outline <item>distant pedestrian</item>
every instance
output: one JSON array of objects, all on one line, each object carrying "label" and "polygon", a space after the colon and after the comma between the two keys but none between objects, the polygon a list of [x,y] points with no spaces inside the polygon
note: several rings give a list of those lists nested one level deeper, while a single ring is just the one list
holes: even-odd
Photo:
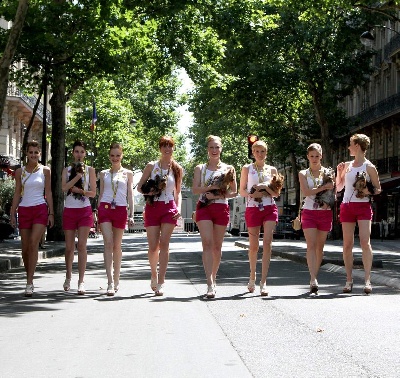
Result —
[{"label": "distant pedestrian", "polygon": [[249,292],[253,293],[255,291],[256,275],[256,268],[258,257],[260,230],[263,226],[263,249],[261,278],[259,284],[261,296],[267,296],[268,292],[266,286],[266,282],[271,258],[273,234],[278,220],[278,211],[274,198],[279,196],[280,191],[276,191],[270,188],[270,184],[274,176],[279,175],[275,167],[266,164],[267,148],[267,144],[263,141],[258,140],[252,146],[252,151],[255,161],[242,167],[240,181],[240,195],[246,199],[246,203],[245,218],[248,230],[249,240],[249,248],[248,252],[250,269],[250,275],[247,287]]},{"label": "distant pedestrian", "polygon": [[[378,173],[375,166],[365,157],[368,148],[370,144],[370,138],[363,134],[355,134],[350,137],[350,143],[348,148],[350,152],[350,156],[354,156],[354,160],[347,162],[341,162],[337,167],[336,185],[338,192],[345,188],[342,202],[340,206],[340,220],[342,224],[343,238],[343,254],[346,272],[346,282],[343,292],[348,293],[352,292],[353,286],[352,267],[353,269],[353,257],[354,233],[356,224],[358,223],[360,244],[362,251],[362,257],[365,274],[365,280],[364,291],[367,295],[372,292],[372,288],[370,278],[372,266],[373,255],[370,241],[372,214],[373,216],[372,208],[370,202],[370,196],[381,192],[381,187]],[[366,183],[372,183],[366,187]]]},{"label": "distant pedestrian", "polygon": [[[319,288],[317,278],[323,257],[323,251],[327,236],[332,227],[332,209],[335,198],[333,193],[334,185],[334,174],[332,169],[325,168],[321,165],[322,155],[322,148],[320,144],[315,143],[308,145],[307,152],[307,158],[309,162],[309,168],[299,171],[299,177],[301,193],[305,197],[301,212],[301,217],[302,227],[307,245],[307,263],[310,275],[310,292],[317,293]],[[321,195],[329,190],[332,196],[325,202],[321,200]],[[330,175],[328,181],[324,179]]]},{"label": "distant pedestrian", "polygon": [[181,191],[183,171],[182,167],[173,159],[173,152],[175,148],[175,141],[169,136],[164,136],[159,139],[160,160],[149,162],[146,166],[137,187],[138,191],[146,196],[146,203],[144,213],[144,226],[146,229],[148,244],[148,255],[151,271],[151,281],[150,285],[156,296],[162,296],[164,293],[164,287],[165,279],[169,258],[169,246],[172,233],[177,224],[177,220],[181,217],[181,210],[182,198]]},{"label": "distant pedestrian", "polygon": [[206,298],[214,298],[216,294],[216,277],[220,265],[222,254],[222,246],[224,237],[229,220],[229,211],[228,198],[236,197],[237,193],[236,173],[234,167],[226,164],[221,161],[222,143],[220,137],[211,135],[207,137],[208,163],[197,165],[194,171],[194,178],[192,188],[193,193],[200,196],[196,208],[196,222],[198,226],[201,237],[203,250],[202,258],[207,282],[207,287]]},{"label": "distant pedestrian", "polygon": [[49,168],[40,164],[41,151],[38,142],[32,141],[27,144],[26,152],[27,154],[27,164],[23,167],[16,170],[15,175],[16,185],[10,213],[12,226],[16,228],[16,212],[18,208],[19,227],[21,238],[22,256],[27,277],[27,281],[25,291],[25,296],[32,297],[34,290],[33,280],[38,258],[38,253],[39,243],[47,225],[51,227],[54,225],[54,220],[53,201],[51,189],[51,174]]},{"label": "distant pedestrian", "polygon": [[98,219],[103,236],[104,244],[104,260],[108,282],[106,292],[108,296],[114,296],[119,289],[122,254],[121,244],[128,217],[129,227],[133,226],[134,219],[133,184],[133,175],[132,171],[122,167],[123,149],[119,143],[112,143],[110,147],[109,154],[111,165],[110,169],[103,170],[100,174],[100,189],[98,213]]},{"label": "distant pedestrian", "polygon": [[66,194],[63,215],[63,226],[66,246],[65,251],[66,277],[63,285],[64,291],[69,291],[70,287],[74,257],[75,245],[75,236],[77,233],[78,241],[77,245],[78,255],[78,294],[82,295],[85,294],[84,278],[87,261],[87,239],[89,235],[90,229],[93,225],[92,207],[89,198],[96,196],[96,176],[95,169],[85,164],[84,162],[86,155],[86,145],[83,141],[77,140],[72,146],[73,163],[64,169],[62,173],[62,189]]}]

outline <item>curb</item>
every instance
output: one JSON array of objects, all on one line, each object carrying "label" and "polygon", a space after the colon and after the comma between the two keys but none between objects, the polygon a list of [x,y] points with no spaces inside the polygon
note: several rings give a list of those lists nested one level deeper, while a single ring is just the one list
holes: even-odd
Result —
[{"label": "curb", "polygon": [[[23,264],[23,261],[20,250],[17,256],[12,256],[8,257],[0,258],[0,273],[4,273],[9,271],[12,269],[20,268]],[[47,250],[39,250],[38,257],[38,261],[49,258],[56,257],[64,256],[65,252],[65,247],[57,247]]]}]

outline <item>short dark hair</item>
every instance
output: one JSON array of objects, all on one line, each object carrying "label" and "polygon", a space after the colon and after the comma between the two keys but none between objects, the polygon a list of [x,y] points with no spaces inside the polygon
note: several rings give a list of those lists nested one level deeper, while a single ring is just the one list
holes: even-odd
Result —
[{"label": "short dark hair", "polygon": [[86,149],[86,143],[81,140],[76,140],[73,145],[72,150],[74,150],[76,146],[82,147],[86,152],[87,147]]}]

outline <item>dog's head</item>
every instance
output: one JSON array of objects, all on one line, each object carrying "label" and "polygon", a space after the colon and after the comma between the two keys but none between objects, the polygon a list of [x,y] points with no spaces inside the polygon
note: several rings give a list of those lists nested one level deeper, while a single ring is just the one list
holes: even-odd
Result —
[{"label": "dog's head", "polygon": [[148,194],[148,193],[156,188],[156,181],[153,179],[149,179],[142,185],[141,190],[143,194]]},{"label": "dog's head", "polygon": [[160,193],[164,190],[166,189],[167,181],[166,177],[161,177],[163,176],[156,175],[155,180],[155,186],[159,192]]},{"label": "dog's head", "polygon": [[274,191],[280,193],[281,189],[282,191],[284,181],[284,177],[282,174],[278,173],[276,174],[274,174],[270,182],[269,187]]},{"label": "dog's head", "polygon": [[83,163],[79,162],[75,163],[72,163],[71,168],[71,177],[72,175],[76,176],[77,173],[83,174],[83,171],[84,167]]},{"label": "dog's head", "polygon": [[334,184],[334,170],[331,168],[326,168],[323,173],[322,180],[322,185],[324,185],[330,183]]},{"label": "dog's head", "polygon": [[367,180],[366,176],[366,172],[357,172],[355,179],[355,181],[353,185],[356,190],[362,190],[366,188]]}]

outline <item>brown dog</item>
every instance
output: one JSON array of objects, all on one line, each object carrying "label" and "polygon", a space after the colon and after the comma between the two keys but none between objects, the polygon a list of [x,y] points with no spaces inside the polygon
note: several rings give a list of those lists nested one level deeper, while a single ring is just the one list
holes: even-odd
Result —
[{"label": "brown dog", "polygon": [[[327,205],[332,209],[333,209],[335,200],[335,196],[334,189],[330,189],[329,191],[328,189],[321,192],[317,193],[315,197],[315,202],[320,206],[318,207],[323,207]],[[330,183],[334,184],[335,181],[334,172],[332,168],[325,168],[323,174],[322,179],[322,183],[320,186]]]},{"label": "brown dog", "polygon": [[[234,179],[234,169],[231,167],[228,171],[220,175],[213,178],[210,184],[212,186],[218,186],[219,189],[214,189],[210,191],[210,192],[216,196],[221,195],[225,196],[228,190],[228,188],[230,184]],[[199,205],[200,207],[204,207],[208,205],[213,202],[213,200],[209,200],[205,195],[202,195],[199,200]]]},{"label": "brown dog", "polygon": [[[374,187],[372,183],[371,182],[367,180],[366,172],[357,172],[357,174],[353,186],[357,192],[356,197],[361,199],[373,194],[374,192]],[[362,192],[366,187],[370,193],[371,194],[366,194]]]},{"label": "brown dog", "polygon": [[[278,173],[274,174],[268,186],[270,189],[279,195],[283,187],[284,180],[284,176],[282,174]],[[255,201],[260,203],[262,202],[262,198],[254,198]],[[256,190],[253,186],[250,191],[250,194],[254,193]],[[266,192],[266,190],[261,188],[260,192]]]},{"label": "brown dog", "polygon": [[[142,185],[141,189],[145,199],[146,203],[150,204],[151,206],[154,202],[154,198],[160,196],[162,191],[165,190],[166,186],[166,179],[165,177],[161,177],[157,175],[156,174],[155,179],[149,179]],[[147,194],[151,192],[154,194],[150,195]]]}]

